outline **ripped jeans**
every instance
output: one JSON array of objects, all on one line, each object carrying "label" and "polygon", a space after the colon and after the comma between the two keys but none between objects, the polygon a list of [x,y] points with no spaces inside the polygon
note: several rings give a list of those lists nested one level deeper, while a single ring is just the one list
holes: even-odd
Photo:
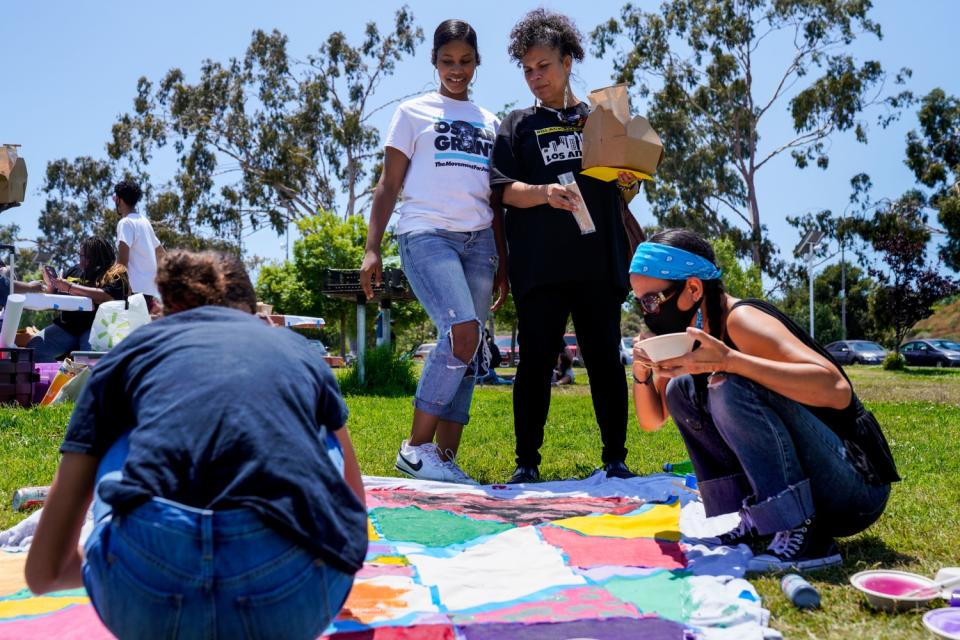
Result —
[{"label": "ripped jeans", "polygon": [[458,359],[454,354],[452,342],[452,326],[466,322],[476,323],[478,332],[478,348],[473,352],[474,373],[484,352],[482,345],[482,328],[488,317],[494,278],[499,263],[492,228],[471,232],[456,232],[444,230],[413,231],[399,236],[400,255],[404,272],[414,292],[439,331],[437,346],[426,358],[413,403],[417,409],[447,421],[463,424],[469,422],[469,411],[476,379],[474,375],[465,375],[469,364]]},{"label": "ripped jeans", "polygon": [[820,525],[832,536],[849,536],[864,530],[882,515],[890,492],[890,486],[868,484],[848,458],[842,441],[832,430],[802,405],[741,376],[721,373],[712,377],[708,386],[706,406],[702,415],[696,404],[693,378],[688,375],[671,380],[666,389],[666,404],[684,440],[695,470],[707,515],[712,516],[739,511],[748,515],[761,536],[796,527],[815,514]]}]

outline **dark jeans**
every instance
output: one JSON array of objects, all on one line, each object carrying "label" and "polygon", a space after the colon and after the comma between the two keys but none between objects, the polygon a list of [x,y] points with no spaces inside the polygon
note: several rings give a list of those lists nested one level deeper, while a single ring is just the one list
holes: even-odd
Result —
[{"label": "dark jeans", "polygon": [[520,359],[514,383],[513,401],[517,464],[539,465],[541,458],[539,450],[542,445],[551,396],[551,376],[563,344],[563,337],[568,319],[572,314],[581,360],[587,368],[593,404],[603,443],[602,459],[603,463],[626,460],[627,387],[625,373],[619,354],[621,304],[625,296],[609,283],[591,282],[542,286],[529,291],[516,300]]},{"label": "dark jeans", "polygon": [[707,515],[712,516],[743,510],[761,535],[794,528],[815,513],[819,524],[832,536],[852,535],[865,529],[882,515],[890,492],[889,484],[878,486],[867,483],[848,458],[844,445],[835,433],[803,406],[743,377],[728,374],[713,376],[708,387],[706,407],[702,416],[696,405],[693,379],[690,375],[671,380],[666,389],[667,406],[683,437],[695,470]]}]

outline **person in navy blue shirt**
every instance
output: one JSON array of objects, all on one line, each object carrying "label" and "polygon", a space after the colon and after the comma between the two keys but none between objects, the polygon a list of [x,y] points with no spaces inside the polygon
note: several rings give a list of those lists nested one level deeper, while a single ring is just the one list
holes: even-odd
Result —
[{"label": "person in navy blue shirt", "polygon": [[[331,370],[295,332],[269,327],[254,315],[257,298],[238,259],[210,253],[171,252],[163,262],[156,276],[167,316],[135,331],[98,363],[78,401],[61,448],[63,456],[26,563],[26,581],[35,594],[84,586],[104,624],[119,638],[239,638],[256,637],[317,638],[340,609],[367,552],[367,523],[360,472],[345,424],[348,413]],[[92,499],[95,527],[81,552],[77,545],[84,516]]]}]

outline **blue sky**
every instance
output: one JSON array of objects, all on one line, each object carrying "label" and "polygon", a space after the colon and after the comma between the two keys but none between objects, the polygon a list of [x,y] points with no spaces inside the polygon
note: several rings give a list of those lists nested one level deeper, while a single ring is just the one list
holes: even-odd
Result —
[{"label": "blue sky", "polygon": [[[0,142],[20,143],[30,171],[29,194],[23,206],[0,215],[0,222],[21,224],[23,238],[35,238],[42,198],[38,192],[48,160],[85,155],[103,158],[110,127],[118,115],[130,109],[137,80],[141,75],[156,80],[172,67],[182,68],[190,80],[196,79],[201,60],[241,56],[254,29],[278,29],[289,36],[291,53],[299,58],[314,50],[330,31],[340,30],[357,39],[367,21],[374,20],[386,27],[398,2],[234,1],[96,2],[20,0],[5,7],[0,21],[4,34],[3,90],[0,94]],[[762,218],[782,252],[789,253],[798,241],[797,232],[786,224],[785,216],[828,208],[839,211],[846,205],[851,175],[868,172],[874,181],[874,197],[894,197],[914,185],[912,175],[903,163],[905,133],[916,126],[914,113],[906,113],[900,122],[886,130],[872,127],[868,146],[860,145],[847,133],[832,138],[830,170],[797,170],[788,155],[771,162],[759,176],[758,188]],[[378,91],[378,100],[384,102],[434,83],[429,58],[429,37],[437,23],[451,16],[467,20],[478,30],[483,61],[473,93],[475,101],[495,111],[514,99],[522,106],[532,100],[518,69],[508,61],[505,51],[510,27],[525,11],[542,5],[571,15],[586,34],[605,19],[618,14],[623,3],[608,0],[537,2],[492,0],[487,2],[454,4],[413,0],[408,3],[428,38],[413,57],[404,61]],[[949,0],[877,0],[872,16],[883,28],[884,40],[864,36],[852,49],[859,59],[878,59],[891,73],[904,66],[914,69],[909,87],[921,96],[936,86],[960,96],[960,79],[949,51],[960,12],[960,2]],[[581,97],[590,89],[611,83],[612,62],[590,57],[576,69],[575,89]],[[245,240],[249,252],[272,259],[283,258],[286,242],[271,231],[260,231]],[[784,103],[765,125],[762,144],[771,146],[790,139],[790,123]],[[771,46],[760,59],[759,82],[770,82],[788,48]],[[653,224],[649,206],[639,198],[632,208],[643,224]],[[168,179],[173,170],[160,165],[151,170],[156,179]],[[379,113],[375,125],[386,127],[390,109]],[[635,5],[654,10],[659,2],[635,0]],[[643,114],[641,102],[633,108]]]}]

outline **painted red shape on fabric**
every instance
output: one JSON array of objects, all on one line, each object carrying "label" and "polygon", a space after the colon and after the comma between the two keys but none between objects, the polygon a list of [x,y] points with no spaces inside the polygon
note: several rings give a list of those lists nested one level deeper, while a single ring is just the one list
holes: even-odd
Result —
[{"label": "painted red shape on fabric", "polygon": [[113,640],[114,636],[101,622],[92,605],[76,605],[42,616],[18,619],[0,622],[0,640],[22,640],[26,638],[56,638],[60,640]]},{"label": "painted red shape on fabric", "polygon": [[325,640],[455,640],[454,628],[449,625],[434,625],[416,625],[405,627],[379,627],[356,631],[343,632],[321,637]]},{"label": "painted red shape on fabric", "polygon": [[679,543],[647,538],[620,539],[616,538],[586,536],[577,532],[557,527],[545,526],[539,529],[546,542],[561,549],[567,557],[569,566],[586,568],[609,565],[671,569],[681,569],[687,566],[686,559]]}]

